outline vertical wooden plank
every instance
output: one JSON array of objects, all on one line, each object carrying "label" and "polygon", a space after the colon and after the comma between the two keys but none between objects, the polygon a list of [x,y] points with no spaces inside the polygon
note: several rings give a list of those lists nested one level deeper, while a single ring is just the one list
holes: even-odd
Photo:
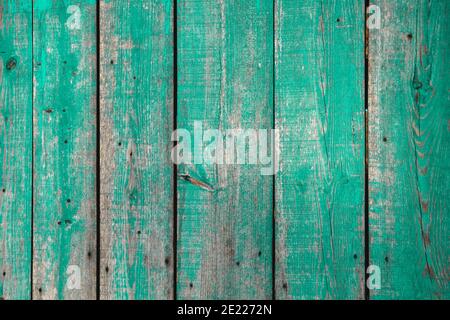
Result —
[{"label": "vertical wooden plank", "polygon": [[136,1],[113,0],[101,2],[101,102],[101,240],[101,299],[169,299],[173,297],[173,168],[170,156],[173,121],[173,4],[171,0],[154,0]]},{"label": "vertical wooden plank", "polygon": [[31,1],[12,1],[0,0],[0,7],[0,299],[29,299],[31,295],[31,206],[32,162],[32,23],[32,14]]},{"label": "vertical wooden plank", "polygon": [[34,37],[33,41],[34,83],[33,113],[34,135],[34,212],[33,299],[94,299],[96,295],[96,85],[96,5],[94,0],[66,1],[39,0],[34,2]]},{"label": "vertical wooden plank", "polygon": [[364,1],[342,0],[317,1],[277,0],[276,5],[275,29],[276,33],[276,126],[280,131],[280,171],[276,178],[276,299],[362,299],[364,292],[364,99]]},{"label": "vertical wooden plank", "polygon": [[[200,163],[193,165],[184,164],[178,167],[178,273],[177,290],[179,299],[266,299],[272,297],[272,198],[273,176],[262,176],[258,165],[217,165]],[[188,131],[193,137],[195,120],[204,129],[271,129],[273,125],[273,2],[268,0],[259,1],[237,0],[232,1],[216,0],[212,1],[182,0],[178,2],[178,109],[177,126]],[[203,144],[193,141],[196,156],[209,141]]]},{"label": "vertical wooden plank", "polygon": [[450,31],[450,2],[446,0],[429,1],[417,0],[413,1],[372,1],[381,8],[382,19],[381,30],[370,30],[369,79],[370,193],[370,263],[381,267],[381,290],[371,290],[371,297],[375,299],[450,299],[448,270],[450,241],[449,234],[450,212],[448,200],[450,196],[450,102],[449,88],[450,71],[448,67],[450,55],[450,43],[448,39]]}]

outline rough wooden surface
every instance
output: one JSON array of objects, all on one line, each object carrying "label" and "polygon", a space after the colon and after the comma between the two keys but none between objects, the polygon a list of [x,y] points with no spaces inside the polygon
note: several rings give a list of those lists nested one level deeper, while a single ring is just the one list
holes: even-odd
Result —
[{"label": "rough wooden surface", "polygon": [[33,298],[38,299],[94,299],[96,295],[96,105],[96,5],[94,0],[77,1],[75,6],[69,1],[34,0],[33,38],[34,88],[33,106],[34,142],[34,186],[33,291]]},{"label": "rough wooden surface", "polygon": [[362,299],[364,290],[364,87],[364,1],[310,1],[282,0],[277,2],[275,23],[276,35],[276,126],[280,131],[280,172],[276,177],[276,299]]},{"label": "rough wooden surface", "polygon": [[101,2],[101,48],[101,119],[100,163],[101,177],[101,280],[100,293],[102,299],[169,299],[173,297],[173,180],[173,167],[170,157],[173,115],[173,3],[169,0],[155,0],[135,1],[114,0]]},{"label": "rough wooden surface", "polygon": [[[365,31],[365,0],[0,0],[0,299],[254,299],[450,299],[449,277],[450,121],[450,43],[449,0],[372,0],[381,12],[381,28]],[[193,132],[195,120],[204,129],[279,129],[279,172],[275,177],[262,175],[262,164],[180,164],[175,169],[171,159],[173,127],[190,130],[195,156],[216,138],[209,136],[200,144]],[[381,288],[365,293],[365,265],[380,266]]]},{"label": "rough wooden surface", "polygon": [[370,233],[370,263],[380,266],[382,279],[381,290],[371,290],[371,297],[375,299],[450,299],[449,276],[449,257],[450,240],[449,236],[450,210],[448,201],[450,197],[450,101],[449,96],[450,70],[448,66],[450,56],[449,25],[450,2],[446,0],[430,1],[373,1],[382,9],[382,24],[380,30],[371,30],[369,46],[369,125]]},{"label": "rough wooden surface", "polygon": [[[272,297],[272,176],[261,176],[259,166],[245,165],[199,165],[179,165],[178,170],[178,267],[177,298],[184,299],[265,299]],[[255,128],[272,129],[273,107],[272,102],[273,86],[273,2],[268,0],[260,1],[218,1],[180,0],[178,4],[178,128],[193,130],[194,122],[199,120],[204,129]],[[185,176],[204,182],[209,188],[199,186]],[[205,146],[196,145],[197,151]]]},{"label": "rough wooden surface", "polygon": [[31,272],[31,236],[32,152],[32,58],[32,10],[30,2],[23,2],[0,0],[0,7],[0,299],[29,299],[31,292],[30,276]]}]

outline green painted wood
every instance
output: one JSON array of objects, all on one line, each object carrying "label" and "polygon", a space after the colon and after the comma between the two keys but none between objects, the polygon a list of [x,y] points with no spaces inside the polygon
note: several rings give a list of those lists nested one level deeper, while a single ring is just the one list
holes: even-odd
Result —
[{"label": "green painted wood", "polygon": [[280,130],[280,171],[276,178],[276,279],[276,299],[361,299],[364,295],[364,57],[364,1],[316,1],[278,0],[276,4],[275,28],[276,60],[276,128]]},{"label": "green painted wood", "polygon": [[[178,165],[178,230],[177,299],[266,299],[272,297],[272,198],[273,176],[261,176],[259,165],[220,165],[198,163]],[[205,129],[269,129],[273,127],[273,2],[268,0],[258,1],[239,0],[231,1],[216,0],[212,1],[182,0],[178,2],[177,24],[178,44],[178,86],[177,127],[189,130],[192,135],[195,120]],[[193,141],[196,154],[210,141],[205,141],[204,146]]]},{"label": "green painted wood", "polygon": [[[273,275],[277,299],[360,299],[364,297],[364,1],[262,0],[178,0],[101,0],[100,146],[96,146],[96,53],[96,0],[0,1],[0,299],[52,299],[94,299],[98,280],[102,299],[172,299],[176,285],[178,299],[271,299]],[[448,299],[449,223],[449,173],[450,121],[448,20],[450,4],[447,0],[373,1],[382,11],[382,29],[369,31],[369,147],[370,263],[381,268],[381,289],[369,291],[372,299]],[[280,171],[275,178],[275,230],[272,230],[273,176],[262,176],[258,165],[178,165],[178,194],[174,194],[171,140],[174,107],[173,18],[175,4],[177,9],[178,55],[178,85],[177,126],[193,133],[194,121],[200,121],[204,129],[271,128],[275,125],[280,131]],[[178,205],[177,281],[174,285],[173,229],[174,195]],[[100,150],[101,202],[96,204],[96,150]],[[97,204],[101,211],[101,246],[97,249],[96,214]],[[96,255],[101,250],[101,279],[96,278]],[[272,240],[275,235],[275,275],[272,274]],[[82,280],[77,290],[77,270]],[[197,152],[205,145],[194,145]]]},{"label": "green painted wood", "polygon": [[154,0],[136,1],[113,0],[101,2],[101,48],[101,139],[100,143],[101,199],[101,299],[169,299],[173,297],[173,165],[170,159],[172,143],[170,139],[173,127],[173,3],[169,0]]},{"label": "green painted wood", "polygon": [[450,249],[449,227],[450,219],[449,199],[450,195],[450,99],[449,91],[450,73],[448,66],[450,55],[450,43],[448,39],[450,31],[450,2],[446,0],[430,1],[372,1],[381,8],[382,16],[381,30],[370,30],[369,53],[369,124],[370,142],[369,146],[370,208],[370,263],[381,267],[381,290],[371,290],[370,294],[372,299],[450,299],[448,268]]},{"label": "green painted wood", "polygon": [[33,299],[94,299],[96,294],[96,34],[96,4],[94,0],[74,1],[34,0],[33,41],[34,85],[33,109],[34,136],[34,182]]},{"label": "green painted wood", "polygon": [[31,36],[32,24],[32,10],[30,1],[12,1],[0,0],[0,7],[0,299],[29,299],[31,292],[31,229],[32,139],[32,40]]}]

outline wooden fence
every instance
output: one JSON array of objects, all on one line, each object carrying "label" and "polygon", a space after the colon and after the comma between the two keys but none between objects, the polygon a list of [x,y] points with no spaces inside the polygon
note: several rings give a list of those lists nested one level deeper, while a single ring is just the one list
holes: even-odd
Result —
[{"label": "wooden fence", "polygon": [[[450,0],[401,0],[225,0],[0,0],[0,298],[5,299],[426,299],[450,299],[449,277],[450,249]],[[193,132],[196,122],[207,128],[278,129],[279,168],[275,175],[261,175],[261,165],[239,164],[174,164],[171,158],[173,130],[182,128]]]}]

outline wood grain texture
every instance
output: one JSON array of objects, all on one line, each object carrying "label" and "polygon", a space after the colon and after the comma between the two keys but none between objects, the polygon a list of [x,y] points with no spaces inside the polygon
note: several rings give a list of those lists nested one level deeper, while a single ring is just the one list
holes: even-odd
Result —
[{"label": "wood grain texture", "polygon": [[156,0],[134,1],[113,0],[101,2],[101,98],[101,140],[100,145],[101,165],[101,299],[171,299],[173,295],[173,167],[170,156],[173,121],[173,0]]},{"label": "wood grain texture", "polygon": [[[381,28],[367,31],[368,70],[365,70],[365,0],[0,0],[0,299],[95,299],[99,288],[100,299],[123,300],[174,299],[364,299],[365,263],[381,267],[381,289],[369,291],[371,299],[449,299],[450,225],[450,59],[450,2],[446,0],[370,0],[381,9]],[[171,158],[173,126],[189,131],[195,158],[216,138],[209,136],[199,144],[198,135],[217,128],[226,142],[228,129],[279,129],[279,171],[275,177],[262,175],[262,164],[179,164],[175,173]],[[365,194],[365,170],[369,170],[369,194]],[[366,204],[369,210],[369,221],[364,221]],[[364,110],[367,87],[368,110]],[[197,123],[204,131],[194,132]]]},{"label": "wood grain texture", "polygon": [[[188,165],[178,165],[178,232],[177,299],[266,299],[272,296],[272,196],[273,176],[261,176],[259,165],[224,165],[204,164]],[[194,121],[198,121],[204,129],[269,129],[273,127],[273,2],[268,0],[259,1],[237,0],[230,1],[218,0],[205,1],[195,0],[180,0],[178,4],[178,110],[177,127],[189,130],[193,134]],[[194,144],[195,155],[211,141],[205,141],[204,145]]]},{"label": "wood grain texture", "polygon": [[275,30],[276,58],[276,128],[280,130],[280,171],[276,178],[276,299],[362,299],[364,292],[364,61],[364,1],[316,1],[278,0],[276,4]]},{"label": "wood grain texture", "polygon": [[[96,295],[96,121],[96,5],[94,0],[72,1],[34,0],[34,28],[33,41],[34,85],[33,109],[34,137],[34,177],[33,299],[94,299]],[[76,277],[80,276],[79,287]]]},{"label": "wood grain texture", "polygon": [[414,1],[374,1],[382,10],[381,30],[370,30],[369,55],[369,134],[370,220],[370,263],[380,266],[382,279],[381,290],[371,290],[371,299],[450,299],[449,277],[450,245],[449,231],[450,210],[448,201],[450,197],[450,100],[449,89],[450,71],[448,67],[450,55],[449,26],[450,2],[446,0],[431,1],[418,0]]},{"label": "wood grain texture", "polygon": [[31,212],[32,184],[32,42],[31,34],[32,26],[32,10],[30,1],[12,1],[0,0],[0,7],[0,299],[29,299],[31,292],[31,226],[32,216]]}]

